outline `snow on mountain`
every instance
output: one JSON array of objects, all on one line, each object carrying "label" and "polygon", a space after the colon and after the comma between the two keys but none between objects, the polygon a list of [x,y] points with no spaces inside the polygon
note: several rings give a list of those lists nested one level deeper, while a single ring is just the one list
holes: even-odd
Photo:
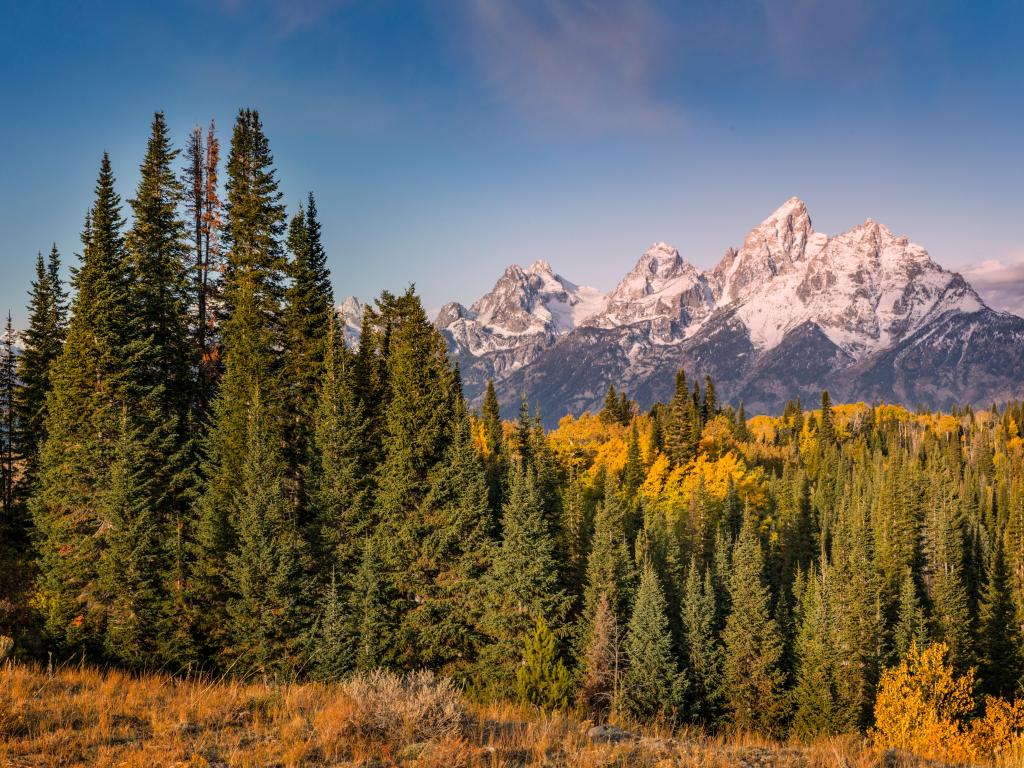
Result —
[{"label": "snow on mountain", "polygon": [[435,322],[455,344],[474,356],[497,352],[545,345],[576,328],[584,319],[602,310],[606,304],[606,296],[595,288],[577,285],[555,273],[547,261],[537,261],[526,269],[514,264],[507,268],[492,290],[477,300],[468,309],[455,302],[443,306]]},{"label": "snow on mountain", "polygon": [[775,348],[789,331],[808,321],[817,325],[833,343],[856,359],[886,347],[910,333],[933,314],[951,310],[976,311],[984,304],[959,275],[946,271],[930,259],[925,250],[870,219],[851,230],[828,240],[819,234],[813,235],[814,250],[806,249],[777,272],[759,290],[747,289],[736,314],[749,330],[753,344],[761,350]]},{"label": "snow on mountain", "polygon": [[[436,321],[459,360],[470,399],[480,393],[487,378],[493,378],[506,405],[527,393],[551,419],[568,410],[598,407],[607,380],[623,387],[645,405],[668,394],[675,371],[682,366],[696,375],[713,374],[725,397],[746,397],[749,406],[773,410],[796,392],[809,396],[827,385],[850,397],[877,396],[940,404],[982,393],[968,378],[986,382],[992,397],[1022,394],[1024,375],[1024,319],[989,309],[963,277],[934,263],[925,249],[871,220],[833,237],[814,231],[805,203],[794,196],[748,233],[740,249],[729,248],[714,269],[700,272],[667,243],[654,243],[610,294],[577,285],[554,273],[545,261],[527,268],[509,267],[490,292],[466,308],[459,304],[445,305]],[[996,371],[966,347],[1006,348],[1007,372]],[[912,361],[934,360],[939,369],[908,369]]]},{"label": "snow on mountain", "polygon": [[659,321],[653,332],[660,339],[671,340],[679,331],[707,314],[714,302],[706,276],[681,257],[678,250],[663,242],[657,242],[649,248],[609,296],[605,310],[585,320],[584,325],[603,328],[611,328],[649,321]]},{"label": "snow on mountain", "polygon": [[814,233],[806,206],[799,198],[793,197],[788,200],[748,234],[740,251],[729,248],[721,261],[708,276],[714,295],[719,302],[728,303],[763,288],[765,282],[789,270],[799,263],[818,254],[828,241],[826,234]]},{"label": "snow on mountain", "polygon": [[364,306],[355,296],[349,296],[338,306],[338,313],[343,323],[343,334],[346,345],[351,349],[357,348],[362,325]]}]

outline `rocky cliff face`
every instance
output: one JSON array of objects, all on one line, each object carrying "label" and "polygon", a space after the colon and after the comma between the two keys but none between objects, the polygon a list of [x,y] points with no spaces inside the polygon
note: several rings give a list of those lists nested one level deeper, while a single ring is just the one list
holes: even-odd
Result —
[{"label": "rocky cliff face", "polygon": [[841,399],[888,400],[913,405],[946,406],[954,402],[982,404],[1024,395],[1024,318],[991,310],[961,276],[940,267],[922,247],[870,220],[834,237],[814,231],[805,203],[792,197],[749,233],[739,249],[730,248],[714,268],[702,273],[665,242],[652,245],[610,294],[577,285],[554,273],[546,262],[508,268],[490,292],[469,306],[446,304],[436,320],[460,364],[470,399],[478,398],[488,378],[494,379],[502,402],[511,409],[525,393],[551,423],[564,413],[598,408],[609,381],[646,406],[671,394],[675,371],[682,366],[693,376],[713,375],[724,399],[744,402],[748,413],[777,411],[796,393],[813,400],[826,387]]}]

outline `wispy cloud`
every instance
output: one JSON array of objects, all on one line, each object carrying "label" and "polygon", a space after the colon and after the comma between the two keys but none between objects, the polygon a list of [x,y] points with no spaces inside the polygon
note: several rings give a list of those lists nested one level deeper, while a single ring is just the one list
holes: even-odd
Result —
[{"label": "wispy cloud", "polygon": [[611,0],[607,2],[572,2],[568,0],[508,2],[501,0],[463,0],[467,28],[458,35],[481,79],[498,101],[532,120],[551,125],[565,124],[574,129],[658,129],[681,119],[677,110],[657,95],[656,81],[663,64],[673,56],[666,20],[654,5],[644,0]]},{"label": "wispy cloud", "polygon": [[992,307],[1024,316],[1024,249],[1003,258],[986,260],[974,265],[969,265],[961,270],[964,276]]},{"label": "wispy cloud", "polygon": [[818,71],[823,67],[832,68],[849,64],[848,59],[858,53],[864,53],[864,38],[874,17],[874,10],[868,0],[756,0],[762,12],[765,40],[777,63],[783,70],[801,74],[810,69]]},{"label": "wispy cloud", "polygon": [[338,9],[353,2],[353,0],[220,0],[221,8],[232,14],[243,13],[255,13],[265,18],[276,36],[287,39],[302,30],[320,23]]}]

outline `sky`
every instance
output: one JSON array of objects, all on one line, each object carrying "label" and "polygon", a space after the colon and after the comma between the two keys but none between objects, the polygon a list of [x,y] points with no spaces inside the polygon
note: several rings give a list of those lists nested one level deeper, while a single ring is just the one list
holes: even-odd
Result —
[{"label": "sky", "polygon": [[806,201],[816,230],[835,235],[871,217],[925,247],[940,264],[963,272],[995,308],[1024,312],[1024,2],[729,0],[684,3],[655,0],[405,0],[213,0],[153,3],[0,1],[0,146],[6,147],[0,173],[0,303],[21,323],[36,252],[55,243],[71,265],[103,151],[109,151],[123,199],[131,198],[154,110],[163,110],[180,147],[193,125],[215,119],[225,141],[240,107],[260,110],[287,205],[293,211],[309,190],[316,193],[336,295],[367,298],[414,283],[429,310],[455,299],[467,304],[490,288],[507,265],[544,259],[568,279],[610,291],[652,241],[668,241],[699,268],[710,267],[776,207],[794,194]]}]

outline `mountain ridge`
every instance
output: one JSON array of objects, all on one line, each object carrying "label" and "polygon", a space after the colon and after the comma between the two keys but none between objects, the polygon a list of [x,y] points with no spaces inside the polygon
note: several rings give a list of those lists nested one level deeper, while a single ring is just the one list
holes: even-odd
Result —
[{"label": "mountain ridge", "polygon": [[539,406],[549,424],[565,413],[598,408],[605,391],[590,391],[596,381],[615,384],[645,407],[668,396],[678,367],[695,376],[713,375],[724,400],[744,401],[747,412],[778,412],[793,392],[812,397],[827,387],[846,399],[881,399],[934,407],[1019,397],[1024,389],[1024,318],[990,309],[963,276],[934,262],[925,249],[870,218],[834,237],[816,231],[803,200],[792,196],[749,232],[739,248],[729,247],[715,266],[700,271],[673,246],[661,241],[651,245],[608,294],[563,278],[544,260],[525,268],[510,265],[491,290],[467,307],[455,302],[444,305],[435,322],[460,366],[469,400],[475,403],[489,378],[494,380],[502,405],[511,412],[523,395]]}]

